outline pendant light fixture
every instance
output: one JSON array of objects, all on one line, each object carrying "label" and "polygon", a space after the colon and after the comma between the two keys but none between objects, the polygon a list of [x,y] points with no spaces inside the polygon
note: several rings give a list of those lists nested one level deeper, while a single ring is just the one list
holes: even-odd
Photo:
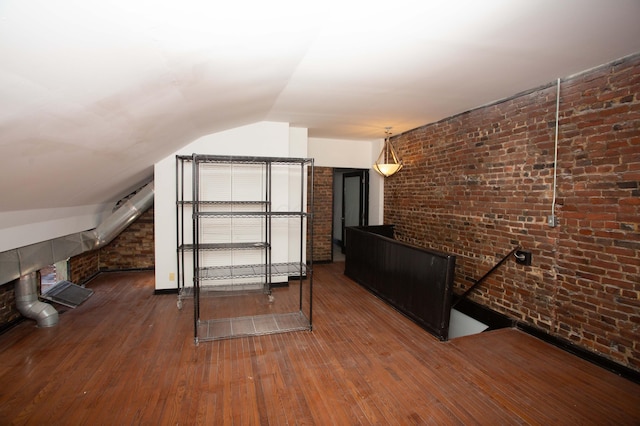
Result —
[{"label": "pendant light fixture", "polygon": [[390,132],[391,127],[385,127],[385,138],[383,147],[381,152],[373,167],[378,173],[385,177],[389,177],[399,171],[403,166],[402,161],[398,157],[391,143],[390,138],[391,133]]}]

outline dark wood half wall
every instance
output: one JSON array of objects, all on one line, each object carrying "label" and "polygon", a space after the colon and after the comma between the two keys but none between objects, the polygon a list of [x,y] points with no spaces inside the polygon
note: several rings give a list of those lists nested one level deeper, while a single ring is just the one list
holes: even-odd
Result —
[{"label": "dark wood half wall", "polygon": [[452,299],[452,289],[455,266],[455,256],[406,244],[395,240],[385,235],[392,235],[393,227],[374,226],[372,227],[347,227],[345,274],[384,300],[441,340],[447,340]]}]

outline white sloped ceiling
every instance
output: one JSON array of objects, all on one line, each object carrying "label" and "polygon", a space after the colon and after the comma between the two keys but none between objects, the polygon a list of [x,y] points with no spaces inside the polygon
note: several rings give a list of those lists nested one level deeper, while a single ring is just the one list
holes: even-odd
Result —
[{"label": "white sloped ceiling", "polygon": [[0,212],[97,204],[113,200],[151,176],[153,163],[200,136],[263,120],[290,122],[291,126],[308,128],[310,137],[371,140],[382,138],[385,125],[399,133],[640,51],[640,1],[553,0],[341,1],[238,1],[216,2],[200,0],[2,0],[0,6]]}]

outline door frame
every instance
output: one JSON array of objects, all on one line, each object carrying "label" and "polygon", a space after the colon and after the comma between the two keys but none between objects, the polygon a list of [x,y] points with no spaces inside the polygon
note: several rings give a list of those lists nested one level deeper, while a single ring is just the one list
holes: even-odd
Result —
[{"label": "door frame", "polygon": [[[341,206],[341,218],[340,222],[341,230],[341,238],[340,242],[341,252],[344,253],[346,248],[345,239],[345,186],[344,184],[345,178],[360,177],[360,192],[359,197],[358,226],[367,226],[369,219],[369,169],[334,169],[334,177],[337,173],[342,175],[342,194],[340,194]],[[334,211],[335,209],[335,194],[334,196]]]}]

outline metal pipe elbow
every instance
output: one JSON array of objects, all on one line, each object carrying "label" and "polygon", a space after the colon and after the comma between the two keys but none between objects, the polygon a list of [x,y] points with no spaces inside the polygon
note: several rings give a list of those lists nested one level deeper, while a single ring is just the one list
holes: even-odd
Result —
[{"label": "metal pipe elbow", "polygon": [[19,312],[27,318],[32,319],[37,321],[37,325],[42,328],[51,327],[57,325],[59,319],[59,315],[56,309],[51,305],[38,300],[37,291],[37,284],[38,272],[33,272],[19,278],[15,285],[16,306]]}]

